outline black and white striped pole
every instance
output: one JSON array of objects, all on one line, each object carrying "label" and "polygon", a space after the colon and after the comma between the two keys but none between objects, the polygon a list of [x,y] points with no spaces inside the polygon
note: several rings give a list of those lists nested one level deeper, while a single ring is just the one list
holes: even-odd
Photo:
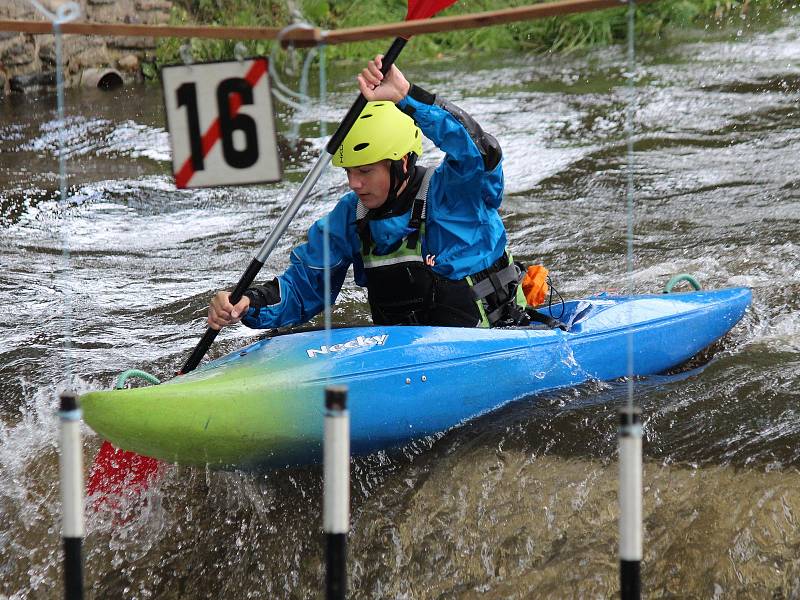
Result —
[{"label": "black and white striped pole", "polygon": [[619,492],[620,522],[620,587],[622,600],[639,600],[641,592],[642,525],[642,430],[640,409],[628,406],[620,410],[619,447],[620,486]]},{"label": "black and white striped pole", "polygon": [[83,454],[80,430],[81,412],[78,406],[77,395],[69,390],[61,393],[59,414],[60,422],[60,484],[62,503],[62,533],[64,552],[65,600],[79,600],[83,598],[83,574],[82,541],[85,534],[84,523],[83,468]]},{"label": "black and white striped pole", "polygon": [[326,600],[340,600],[345,598],[347,578],[346,569],[346,546],[349,529],[350,461],[350,437],[349,414],[346,408],[347,388],[343,386],[328,386],[325,395],[324,446],[324,493],[323,524],[326,540]]}]

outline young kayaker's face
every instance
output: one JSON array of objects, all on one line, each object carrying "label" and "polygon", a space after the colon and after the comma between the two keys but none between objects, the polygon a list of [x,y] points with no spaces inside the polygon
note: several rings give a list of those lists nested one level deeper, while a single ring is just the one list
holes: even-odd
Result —
[{"label": "young kayaker's face", "polygon": [[[348,179],[348,185],[359,197],[364,206],[369,209],[377,209],[386,202],[390,188],[390,160],[383,160],[378,162],[356,167],[350,167],[345,169]],[[398,192],[399,193],[405,186],[405,182]],[[405,169],[406,160],[404,156],[403,160]]]}]

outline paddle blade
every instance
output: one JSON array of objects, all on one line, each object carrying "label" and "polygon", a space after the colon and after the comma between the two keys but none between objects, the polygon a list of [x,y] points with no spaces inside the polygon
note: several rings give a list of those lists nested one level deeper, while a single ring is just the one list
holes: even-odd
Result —
[{"label": "paddle blade", "polygon": [[95,497],[94,506],[96,510],[105,505],[112,506],[117,504],[113,498],[126,494],[133,496],[145,491],[154,477],[158,474],[161,464],[158,460],[115,448],[110,442],[105,441],[96,456],[89,475],[87,490],[88,495]]},{"label": "paddle blade", "polygon": [[432,16],[455,3],[458,0],[408,0],[408,6],[406,20],[412,20],[425,19]]}]

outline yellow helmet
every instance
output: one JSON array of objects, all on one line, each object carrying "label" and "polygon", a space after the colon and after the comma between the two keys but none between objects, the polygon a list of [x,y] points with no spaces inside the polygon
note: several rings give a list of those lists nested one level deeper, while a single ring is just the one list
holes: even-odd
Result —
[{"label": "yellow helmet", "polygon": [[386,159],[399,160],[411,151],[420,157],[422,153],[422,135],[412,118],[401,111],[390,101],[374,101],[367,104],[331,160],[336,167],[355,167],[374,163]]}]

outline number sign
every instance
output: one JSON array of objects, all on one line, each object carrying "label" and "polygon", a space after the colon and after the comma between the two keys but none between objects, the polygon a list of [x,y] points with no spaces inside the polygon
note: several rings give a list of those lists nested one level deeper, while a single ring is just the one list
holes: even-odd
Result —
[{"label": "number sign", "polygon": [[268,73],[268,62],[265,57],[248,60],[172,66],[162,69],[163,90],[173,155],[173,170],[177,188],[199,187],[279,181],[281,176]]}]

